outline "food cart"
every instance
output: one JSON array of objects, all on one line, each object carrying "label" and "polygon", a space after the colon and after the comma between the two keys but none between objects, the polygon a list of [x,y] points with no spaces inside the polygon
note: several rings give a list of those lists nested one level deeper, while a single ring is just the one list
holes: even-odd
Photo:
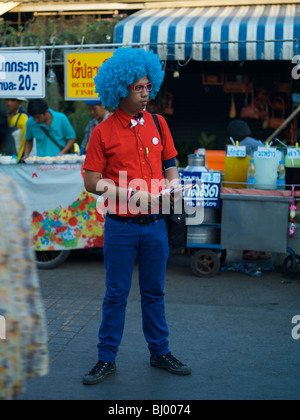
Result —
[{"label": "food cart", "polygon": [[[226,258],[226,250],[254,250],[258,252],[268,252],[282,254],[289,254],[284,261],[284,266],[287,271],[298,271],[300,262],[300,224],[294,223],[296,230],[292,236],[288,234],[291,225],[294,220],[290,220],[290,211],[293,200],[297,203],[300,199],[300,194],[297,190],[293,199],[290,184],[286,184],[277,189],[277,166],[282,157],[283,151],[275,150],[266,146],[264,150],[254,151],[251,158],[243,149],[244,156],[240,156],[241,149],[237,144],[235,150],[231,148],[225,159],[225,173],[220,176],[222,180],[218,188],[219,196],[215,208],[204,200],[200,205],[204,206],[204,218],[202,223],[197,226],[187,226],[187,248],[191,256],[191,268],[198,277],[213,277],[218,273]],[[297,147],[297,153],[291,151],[285,154],[285,161],[287,172],[287,182],[294,181],[297,177],[294,172],[300,169],[300,153],[297,161],[298,151]],[[181,174],[182,181],[191,182],[198,178],[206,179],[207,177],[200,167],[194,167],[192,174],[187,167]],[[247,188],[247,170],[252,157],[256,157],[256,184],[254,189]],[[210,188],[204,182],[198,195],[191,190],[186,193],[184,200],[188,203],[197,196],[200,201],[205,197],[210,196]],[[290,162],[290,156],[294,156],[294,161]],[[208,171],[215,174],[215,178],[217,171]],[[296,190],[300,187],[296,184]],[[197,205],[194,201],[193,206]]]},{"label": "food cart", "polygon": [[6,157],[0,157],[0,171],[13,179],[20,185],[27,197],[29,206],[32,212],[33,245],[36,252],[37,264],[39,268],[53,268],[67,259],[71,250],[89,248],[103,248],[104,205],[100,198],[86,192],[83,179],[82,158],[76,155],[67,155],[64,157],[60,156],[56,158],[34,158],[21,165],[14,163]]}]

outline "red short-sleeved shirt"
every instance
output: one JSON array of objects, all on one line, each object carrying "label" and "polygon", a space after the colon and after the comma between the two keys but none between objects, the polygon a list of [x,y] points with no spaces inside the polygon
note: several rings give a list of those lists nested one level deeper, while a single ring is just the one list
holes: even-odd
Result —
[{"label": "red short-sleeved shirt", "polygon": [[93,129],[83,169],[101,173],[103,178],[114,181],[115,185],[120,187],[147,190],[155,195],[164,188],[164,177],[162,169],[162,162],[174,158],[177,154],[172,136],[165,120],[162,116],[158,115],[160,125],[162,134],[162,140],[152,116],[149,112],[143,111],[143,117],[144,121],[143,125],[136,124],[133,128],[131,120],[136,119],[118,108],[111,116]]}]

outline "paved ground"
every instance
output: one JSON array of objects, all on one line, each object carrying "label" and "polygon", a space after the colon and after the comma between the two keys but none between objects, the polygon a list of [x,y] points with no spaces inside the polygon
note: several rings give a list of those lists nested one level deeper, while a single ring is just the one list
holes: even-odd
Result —
[{"label": "paved ground", "polygon": [[199,279],[190,272],[188,257],[171,256],[166,281],[166,307],[170,333],[171,349],[175,356],[183,360],[194,369],[190,377],[178,377],[149,366],[149,355],[142,331],[137,274],[135,269],[132,289],[129,299],[124,337],[117,360],[118,373],[107,378],[102,384],[91,387],[82,386],[81,378],[97,361],[97,335],[101,317],[100,309],[105,290],[105,273],[102,257],[92,251],[73,252],[68,261],[56,269],[40,271],[40,280],[47,313],[51,362],[51,371],[48,376],[31,380],[26,393],[18,399],[25,400],[156,400],[181,400],[190,401],[208,399],[248,399],[300,399],[300,365],[299,361],[300,341],[292,338],[292,318],[300,313],[300,278],[287,279],[279,272],[264,273],[262,277],[250,277],[244,274],[225,272],[212,279]]}]

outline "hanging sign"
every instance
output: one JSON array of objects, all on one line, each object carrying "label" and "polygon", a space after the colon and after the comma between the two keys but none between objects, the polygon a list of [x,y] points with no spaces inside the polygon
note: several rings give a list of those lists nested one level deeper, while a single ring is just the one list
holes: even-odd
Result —
[{"label": "hanging sign", "polygon": [[289,159],[300,159],[300,149],[298,148],[288,148],[287,153],[288,160]]},{"label": "hanging sign", "polygon": [[65,84],[65,100],[76,100],[80,101],[97,99],[98,95],[95,91],[94,77],[98,74],[98,70],[105,61],[113,55],[113,50],[98,52],[100,51],[94,51],[84,52],[65,51],[64,60],[65,64],[64,68]]},{"label": "hanging sign", "polygon": [[0,51],[0,98],[15,98],[19,97],[30,98],[45,98],[45,51],[28,51],[4,52]]},{"label": "hanging sign", "polygon": [[277,155],[277,149],[275,148],[258,147],[257,152],[257,156],[258,158],[275,159]]},{"label": "hanging sign", "polygon": [[233,146],[229,145],[227,149],[227,156],[230,157],[239,157],[243,158],[246,157],[246,147],[244,146]]}]

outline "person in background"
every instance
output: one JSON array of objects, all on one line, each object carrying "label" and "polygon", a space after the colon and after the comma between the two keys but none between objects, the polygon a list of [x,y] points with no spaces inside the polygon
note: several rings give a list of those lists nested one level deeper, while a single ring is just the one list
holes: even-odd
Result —
[{"label": "person in background", "polygon": [[236,119],[230,122],[227,128],[228,134],[231,137],[236,141],[238,141],[241,146],[251,147],[255,147],[264,146],[264,143],[259,140],[253,139],[251,130],[249,126],[245,121]]},{"label": "person in background", "polygon": [[[0,289],[0,400],[11,400],[21,393],[25,391],[26,382],[28,378],[46,375],[49,369],[49,359],[47,343],[47,335],[45,315],[41,297],[32,243],[31,215],[26,203],[26,198],[22,190],[13,180],[2,173],[0,184]],[[0,107],[0,145],[4,141],[7,119],[5,111]]]},{"label": "person in background", "polygon": [[29,100],[27,111],[31,117],[28,120],[26,126],[26,132],[25,136],[26,140],[24,155],[24,160],[28,157],[32,149],[34,137],[36,140],[37,156],[42,157],[48,156],[53,157],[61,154],[65,154],[70,152],[76,140],[76,134],[67,116],[62,113],[54,111],[48,107],[48,105],[45,100],[40,99]]},{"label": "person in background", "polygon": [[90,100],[85,102],[89,109],[90,113],[93,118],[88,124],[85,129],[85,135],[81,145],[80,151],[80,155],[82,155],[86,154],[86,152],[91,135],[94,128],[103,121],[107,119],[110,114],[102,104],[99,100]]},{"label": "person in background", "polygon": [[17,127],[15,128],[21,129],[21,139],[20,145],[16,145],[17,147],[17,159],[19,163],[23,155],[26,141],[25,137],[26,129],[26,124],[28,119],[28,115],[22,107],[22,102],[27,101],[26,98],[7,98],[5,100],[6,106],[9,112],[8,115],[8,124],[10,128]]}]

